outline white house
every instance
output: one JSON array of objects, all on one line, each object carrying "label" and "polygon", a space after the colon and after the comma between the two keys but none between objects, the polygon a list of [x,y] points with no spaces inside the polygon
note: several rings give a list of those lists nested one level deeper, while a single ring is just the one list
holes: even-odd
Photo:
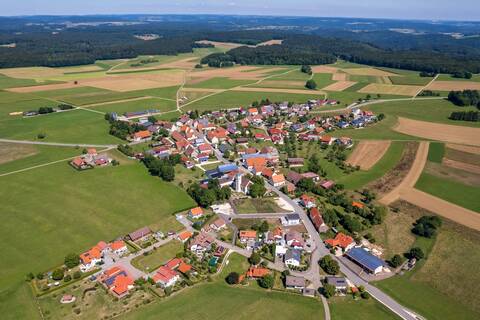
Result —
[{"label": "white house", "polygon": [[284,262],[287,267],[290,266],[296,267],[300,266],[301,258],[301,253],[299,250],[293,249],[288,249],[284,257]]},{"label": "white house", "polygon": [[280,219],[283,226],[290,226],[299,225],[301,222],[300,217],[298,214],[294,213],[295,214],[288,214]]},{"label": "white house", "polygon": [[153,277],[154,282],[165,288],[173,286],[180,278],[180,276],[173,270],[165,266],[163,266],[158,269],[156,273]]}]

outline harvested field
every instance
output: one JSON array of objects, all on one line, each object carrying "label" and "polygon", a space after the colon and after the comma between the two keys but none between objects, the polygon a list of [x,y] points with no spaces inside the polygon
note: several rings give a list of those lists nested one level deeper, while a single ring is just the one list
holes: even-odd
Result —
[{"label": "harvested field", "polygon": [[[478,169],[480,169],[477,165],[477,172],[473,172],[476,170],[469,171],[465,171],[462,167],[462,163],[461,161],[458,169],[453,166],[449,166],[445,161],[442,163],[427,162],[423,173],[451,182],[455,182],[459,183],[463,185],[474,187],[480,187],[480,173],[478,173]],[[449,159],[444,159],[447,161]]]},{"label": "harvested field", "polygon": [[270,41],[263,42],[256,45],[256,47],[261,46],[278,45],[282,44],[283,42],[283,40],[268,40]]},{"label": "harvested field", "polygon": [[398,124],[393,129],[398,132],[409,135],[428,139],[441,141],[458,144],[462,144],[476,146],[480,146],[480,141],[477,139],[480,135],[480,128],[475,128],[443,124],[421,121],[408,119],[400,117],[398,119]]},{"label": "harvested field", "polygon": [[[402,157],[396,166],[381,178],[371,183],[367,187],[371,190],[384,196],[380,201],[386,204],[388,204],[398,199],[399,190],[403,188],[405,185],[409,186],[413,186],[422,172],[426,158],[428,154],[428,143],[422,142],[419,147],[417,142],[407,142],[403,151]],[[424,155],[425,161],[422,162]]]},{"label": "harvested field", "polygon": [[6,143],[0,142],[0,164],[1,164],[35,155],[39,151],[32,145],[20,144],[16,144]]},{"label": "harvested field", "polygon": [[264,88],[242,87],[238,87],[240,88],[233,88],[232,91],[253,92],[263,92],[284,93],[299,94],[316,95],[324,95],[325,93],[321,91],[308,90],[292,89],[286,89]]},{"label": "harvested field", "polygon": [[340,73],[334,73],[332,76],[332,80],[335,81],[348,81],[348,77],[346,73],[340,72],[342,73],[338,72]]},{"label": "harvested field", "polygon": [[480,154],[477,153],[477,154],[454,149],[452,149],[447,146],[445,154],[445,158],[474,165],[480,166]]},{"label": "harvested field", "polygon": [[98,65],[85,65],[87,66],[82,66],[66,67],[58,68],[58,70],[61,70],[64,74],[72,73],[86,72],[99,71],[104,69]]},{"label": "harvested field", "polygon": [[473,154],[480,155],[480,147],[468,146],[456,144],[447,144],[446,146],[447,148],[460,151]]},{"label": "harvested field", "polygon": [[321,89],[323,90],[330,91],[336,91],[338,92],[343,91],[348,88],[353,86],[358,83],[357,82],[349,81],[339,81],[325,87]]},{"label": "harvested field", "polygon": [[295,81],[277,80],[266,80],[268,81],[263,81],[257,84],[265,87],[282,88],[287,87],[285,88],[292,87],[303,87],[305,86],[305,82],[299,81]]},{"label": "harvested field", "polygon": [[128,68],[119,68],[108,72],[108,74],[113,74],[120,73],[128,71],[148,71],[152,70],[171,69],[193,69],[197,63],[199,59],[195,57],[187,58],[161,64],[149,67],[141,67],[132,69]]},{"label": "harvested field", "polygon": [[480,214],[446,201],[413,188],[409,188],[402,191],[401,196],[402,199],[408,202],[444,217],[448,219],[476,230],[480,231]]},{"label": "harvested field", "polygon": [[283,70],[284,68],[277,67],[267,68],[261,68],[250,66],[241,66],[237,67],[218,69],[213,69],[198,71],[190,73],[191,81],[190,79],[189,83],[196,83],[204,81],[212,78],[219,77],[224,77],[233,79],[246,80],[260,80],[266,77],[269,73],[274,71]]},{"label": "harvested field", "polygon": [[397,74],[373,68],[348,68],[343,70],[345,72],[351,75],[358,75],[373,76],[377,76],[381,77],[385,76],[386,77],[393,76],[397,76]]},{"label": "harvested field", "polygon": [[184,88],[183,87],[182,92],[203,92],[214,93],[223,91],[225,90],[220,89],[202,88],[192,88],[188,87],[190,88]]},{"label": "harvested field", "polygon": [[315,73],[330,73],[334,74],[338,72],[339,69],[335,67],[333,67],[322,65],[318,65],[320,66],[312,66],[312,72]]},{"label": "harvested field", "polygon": [[204,44],[209,44],[221,49],[226,50],[228,50],[244,46],[243,44],[234,43],[222,42],[213,41],[205,40],[200,40],[202,41],[197,41],[197,43]]},{"label": "harvested field", "polygon": [[444,157],[443,161],[443,165],[453,168],[473,173],[480,174],[480,166],[478,165],[471,164],[454,160],[449,159]]},{"label": "harvested field", "polygon": [[64,73],[59,69],[50,68],[46,67],[26,67],[24,68],[14,68],[0,69],[0,73],[13,78],[30,79],[45,78],[49,77],[62,76]]},{"label": "harvested field", "polygon": [[398,95],[413,96],[417,94],[423,87],[422,86],[400,85],[381,84],[377,83],[372,83],[361,89],[357,92],[363,93],[378,94],[387,94]]},{"label": "harvested field", "polygon": [[67,83],[55,84],[24,87],[10,88],[5,90],[7,91],[19,93],[29,93],[43,91],[49,91],[63,89],[68,89],[80,87],[82,87],[77,84],[72,83],[74,82],[69,82]]},{"label": "harvested field", "polygon": [[466,81],[435,81],[426,88],[433,91],[453,91],[468,90],[466,89],[473,90],[480,90],[480,82]]},{"label": "harvested field", "polygon": [[368,170],[374,166],[384,155],[390,146],[391,141],[371,141],[365,140],[361,141],[350,155],[347,161],[350,165],[355,166],[359,165],[362,170]]}]

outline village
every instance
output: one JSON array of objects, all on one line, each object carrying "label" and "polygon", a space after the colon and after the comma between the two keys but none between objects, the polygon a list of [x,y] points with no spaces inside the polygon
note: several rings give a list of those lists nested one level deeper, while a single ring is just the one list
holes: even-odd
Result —
[{"label": "village", "polygon": [[[73,257],[74,263],[38,276],[33,285],[40,294],[68,286],[70,281],[86,279],[101,286],[117,299],[129,297],[140,287],[149,285],[157,297],[163,297],[205,280],[212,274],[216,273],[227,263],[230,253],[236,253],[248,258],[251,265],[246,273],[227,277],[227,283],[234,285],[244,285],[251,281],[258,281],[259,285],[268,289],[273,289],[273,275],[281,275],[282,289],[311,297],[319,296],[323,299],[336,295],[351,294],[368,298],[365,288],[369,281],[393,276],[396,272],[381,256],[381,250],[346,225],[334,226],[324,220],[323,204],[319,202],[319,196],[334,196],[344,188],[331,180],[323,178],[320,167],[315,172],[301,169],[306,167],[314,170],[315,157],[307,159],[296,155],[295,144],[304,141],[317,144],[318,149],[330,148],[341,153],[354,145],[350,138],[335,137],[335,131],[348,127],[361,128],[382,119],[368,111],[363,111],[353,105],[346,114],[333,116],[315,116],[314,109],[337,102],[328,100],[313,100],[303,104],[271,104],[265,101],[262,106],[207,113],[201,116],[193,112],[183,115],[175,122],[138,117],[142,112],[127,114],[117,121],[129,121],[128,116],[135,117],[135,126],[145,127],[129,135],[130,144],[120,146],[119,150],[133,159],[168,159],[175,155],[186,169],[194,170],[206,163],[212,168],[204,171],[204,178],[196,183],[197,192],[190,195],[202,205],[176,215],[176,219],[185,227],[183,231],[155,230],[145,227],[117,238],[108,243],[102,241],[85,252]],[[237,213],[234,202],[230,199],[275,201],[281,212],[257,213]],[[111,164],[114,160],[90,147],[83,155],[72,160],[71,165],[78,170]],[[344,206],[346,212],[364,213],[377,210],[368,200],[352,196]],[[228,190],[226,199],[205,204],[200,198],[203,190]],[[131,146],[142,145],[151,147],[144,152],[134,152]],[[75,296],[62,295],[61,303],[75,302]],[[162,249],[177,243],[174,251],[158,254]],[[257,221],[240,227],[235,221]],[[141,261],[146,259],[155,260],[144,267]],[[336,159],[337,165],[344,165],[341,160]],[[411,267],[415,263],[414,259],[407,264]]]}]

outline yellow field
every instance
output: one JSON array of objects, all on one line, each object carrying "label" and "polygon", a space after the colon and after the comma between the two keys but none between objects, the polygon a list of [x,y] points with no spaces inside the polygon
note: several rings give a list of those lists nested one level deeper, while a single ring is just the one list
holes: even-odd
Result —
[{"label": "yellow field", "polygon": [[427,87],[429,90],[444,91],[449,91],[472,90],[480,90],[480,82],[466,81],[435,81]]},{"label": "yellow field", "polygon": [[402,85],[377,84],[376,84],[370,84],[358,91],[358,92],[362,93],[377,94],[387,94],[398,95],[413,96],[417,94],[423,87],[422,86]]},{"label": "yellow field", "polygon": [[63,74],[62,70],[58,69],[51,68],[45,67],[27,67],[23,68],[14,68],[0,69],[0,73],[12,78],[29,79],[42,79],[51,77],[62,76]]},{"label": "yellow field", "polygon": [[356,84],[358,82],[348,81],[338,81],[338,82],[331,84],[326,87],[322,88],[322,90],[331,91],[336,91],[338,92],[343,91],[348,88]]},{"label": "yellow field", "polygon": [[383,77],[394,76],[399,76],[396,74],[377,69],[373,68],[346,68],[348,69],[343,69],[343,71],[349,74],[354,75],[375,76]]}]

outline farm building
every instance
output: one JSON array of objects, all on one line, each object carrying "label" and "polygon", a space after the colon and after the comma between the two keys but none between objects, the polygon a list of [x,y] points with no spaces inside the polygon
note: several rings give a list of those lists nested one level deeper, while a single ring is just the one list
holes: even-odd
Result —
[{"label": "farm building", "polygon": [[365,249],[357,247],[352,249],[345,254],[345,256],[360,266],[369,273],[376,274],[380,273],[385,265],[384,261],[373,255]]}]

